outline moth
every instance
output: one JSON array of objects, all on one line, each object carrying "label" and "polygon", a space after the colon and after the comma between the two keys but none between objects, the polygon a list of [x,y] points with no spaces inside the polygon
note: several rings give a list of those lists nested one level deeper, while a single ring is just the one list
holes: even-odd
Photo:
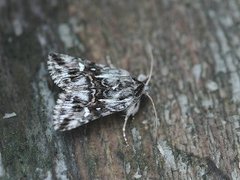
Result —
[{"label": "moth", "polygon": [[[47,63],[49,72],[54,83],[64,91],[60,94],[54,109],[53,120],[53,125],[55,130],[66,131],[88,123],[99,118],[118,112],[125,112],[125,120],[122,128],[124,140],[128,144],[125,132],[127,121],[130,116],[134,116],[138,111],[141,97],[146,94],[153,104],[153,99],[148,94],[149,85],[148,85],[151,78],[153,66],[153,58],[152,53],[150,54],[151,58],[151,70],[148,78],[145,76],[140,76],[137,78],[132,77],[128,71],[111,66],[100,64],[98,64],[88,60],[57,53],[49,53]],[[158,118],[154,104],[153,105],[155,114],[156,118]]]}]

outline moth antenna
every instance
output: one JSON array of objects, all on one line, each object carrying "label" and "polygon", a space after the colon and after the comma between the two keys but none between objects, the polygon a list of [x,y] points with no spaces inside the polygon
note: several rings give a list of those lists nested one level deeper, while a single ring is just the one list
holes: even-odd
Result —
[{"label": "moth antenna", "polygon": [[106,58],[107,63],[109,67],[114,68],[116,67],[114,66],[109,55],[107,55]]},{"label": "moth antenna", "polygon": [[125,130],[126,128],[126,126],[128,119],[129,116],[126,115],[125,117],[124,124],[122,129],[123,133],[123,137],[127,146],[129,146],[126,136]]},{"label": "moth antenna", "polygon": [[152,51],[152,47],[149,43],[147,46],[147,50],[151,60],[151,65],[148,79],[146,83],[147,86],[149,82],[150,82],[153,70],[153,66],[154,60]]},{"label": "moth antenna", "polygon": [[155,128],[154,132],[155,130],[155,135],[154,133],[155,139],[157,137],[157,133],[158,119],[156,108],[154,102],[152,98],[149,94],[146,93],[146,95],[150,100],[153,106],[154,113],[155,115],[155,119],[154,124]]}]

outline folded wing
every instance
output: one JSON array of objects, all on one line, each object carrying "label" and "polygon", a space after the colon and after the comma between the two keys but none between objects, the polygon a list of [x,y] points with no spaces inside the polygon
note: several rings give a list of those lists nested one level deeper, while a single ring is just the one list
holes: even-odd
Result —
[{"label": "folded wing", "polygon": [[108,79],[113,79],[115,80],[124,77],[131,78],[128,72],[124,70],[115,68],[112,68],[101,64],[97,64],[92,62],[88,60],[83,60],[83,59],[70,56],[62,54],[55,53],[51,53],[48,57],[48,69],[52,78],[56,85],[57,85],[64,90],[77,90],[85,88],[94,88],[94,86],[93,82],[100,79],[106,79],[108,82]]},{"label": "folded wing", "polygon": [[54,124],[54,129],[63,131],[72,129],[87,123],[101,117],[109,115],[115,112],[121,111],[127,108],[133,101],[132,97],[123,100],[105,99],[98,99],[97,101],[91,102],[94,97],[93,97],[96,92],[94,89],[90,91],[86,91],[66,93],[61,93],[58,100],[54,110],[54,114],[53,118]]},{"label": "folded wing", "polygon": [[48,67],[51,77],[58,86],[64,90],[64,92],[60,94],[54,112],[54,128],[64,131],[72,129],[87,123],[100,117],[106,116],[115,112],[123,111],[129,107],[132,104],[138,100],[139,95],[143,89],[144,85],[143,83],[138,81],[130,76],[129,72],[122,69],[114,68],[100,64],[97,64],[90,61],[61,54],[53,53],[48,56]]}]

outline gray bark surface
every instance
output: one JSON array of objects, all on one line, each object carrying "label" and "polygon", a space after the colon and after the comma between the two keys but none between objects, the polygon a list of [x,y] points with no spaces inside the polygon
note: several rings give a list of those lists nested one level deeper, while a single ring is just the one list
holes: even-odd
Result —
[{"label": "gray bark surface", "polygon": [[[221,1],[217,0],[182,1],[178,0],[121,1],[113,0],[90,1],[86,0],[77,1],[73,0],[64,1],[50,0],[0,0],[0,179],[240,179],[240,145],[239,141],[240,127],[240,2],[236,0]],[[148,74],[150,67],[150,59],[145,49],[147,41],[152,44],[155,61],[153,76],[150,84],[151,88],[150,94],[154,100],[159,118],[157,142],[154,138],[154,114],[151,102],[144,97],[139,111],[133,120],[128,122],[126,132],[130,147],[126,146],[122,137],[123,115],[115,114],[99,119],[91,123],[68,132],[57,132],[52,129],[52,112],[58,95],[60,91],[53,83],[46,69],[47,53],[54,51],[80,57],[84,57],[98,63],[106,64],[106,56],[109,56],[113,64],[117,67],[128,70],[134,76],[141,74]]]}]

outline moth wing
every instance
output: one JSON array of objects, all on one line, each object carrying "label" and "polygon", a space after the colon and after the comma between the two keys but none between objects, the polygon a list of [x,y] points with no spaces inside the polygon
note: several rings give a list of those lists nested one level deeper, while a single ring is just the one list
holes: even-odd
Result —
[{"label": "moth wing", "polygon": [[70,56],[62,54],[55,53],[51,53],[48,55],[48,59],[47,63],[49,72],[52,78],[56,85],[65,90],[75,89],[79,88],[88,87],[91,85],[89,77],[86,72],[86,68],[88,68],[91,62],[87,60],[84,60]]},{"label": "moth wing", "polygon": [[99,80],[106,79],[110,79],[111,77],[111,81],[113,81],[123,77],[130,77],[130,74],[126,71],[122,69],[112,68],[101,64],[97,64],[92,62],[88,60],[83,60],[83,59],[70,56],[62,54],[54,53],[50,53],[48,57],[48,62],[47,60],[48,67],[51,77],[55,83],[57,85],[64,90],[72,90],[70,91],[86,88],[94,88],[94,81]]},{"label": "moth wing", "polygon": [[129,73],[123,69],[111,68],[107,66],[101,64],[97,64],[92,62],[88,60],[83,60],[83,59],[70,56],[63,54],[54,53],[50,53],[48,56],[48,62],[47,60],[48,67],[51,77],[56,85],[57,85],[64,90],[72,90],[70,91],[86,88],[94,88],[94,84],[92,83],[95,79],[96,76],[99,79],[118,78],[129,76]]},{"label": "moth wing", "polygon": [[94,97],[95,89],[89,89],[91,90],[86,90],[78,92],[61,93],[58,100],[56,105],[54,111],[53,119],[54,129],[57,130],[63,131],[72,129],[82,125],[99,118],[105,116],[109,115],[115,112],[121,111],[127,108],[131,104],[133,99],[130,96],[129,99],[122,100],[106,99],[100,99],[93,104],[90,99]]}]

